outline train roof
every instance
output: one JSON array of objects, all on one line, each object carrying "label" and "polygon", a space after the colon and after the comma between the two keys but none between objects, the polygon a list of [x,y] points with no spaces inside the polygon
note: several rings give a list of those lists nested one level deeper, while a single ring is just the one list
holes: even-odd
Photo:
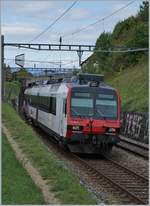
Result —
[{"label": "train roof", "polygon": [[31,87],[26,89],[25,92],[25,94],[28,94],[37,95],[37,93],[42,93],[44,95],[59,93],[61,93],[61,90],[65,91],[64,90],[64,88],[71,88],[76,90],[81,91],[81,88],[83,88],[85,92],[86,89],[90,90],[88,89],[93,88],[95,89],[93,90],[103,89],[101,90],[117,91],[112,87],[103,83],[101,84],[97,87],[92,87],[88,85],[81,85],[74,83],[61,83],[57,84],[59,83],[55,84],[41,85]]},{"label": "train roof", "polygon": [[[82,87],[85,92],[86,89],[86,87],[89,92],[90,90],[90,88],[94,88],[96,90],[100,89],[102,90],[116,91],[114,88],[104,83],[104,75],[83,74],[78,74],[80,75],[74,77],[68,81],[48,82],[47,84],[35,85],[25,90],[25,94],[31,94],[31,93],[36,95],[38,93],[42,93],[43,95],[47,95],[50,93],[60,93],[66,89],[64,88],[71,88],[80,91]],[[91,89],[92,91],[94,90],[92,89]]]},{"label": "train roof", "polygon": [[91,86],[86,84],[84,85],[75,84],[74,82],[74,84],[70,84],[69,83],[70,87],[75,88],[88,88],[92,87],[97,88],[101,88],[111,90],[115,90],[115,88],[111,87],[111,86],[104,83],[103,83],[98,86]]}]

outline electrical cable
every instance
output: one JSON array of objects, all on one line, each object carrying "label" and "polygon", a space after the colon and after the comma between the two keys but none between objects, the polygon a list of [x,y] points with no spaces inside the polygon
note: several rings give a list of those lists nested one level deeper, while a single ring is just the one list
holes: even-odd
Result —
[{"label": "electrical cable", "polygon": [[[59,62],[47,61],[33,60],[25,60],[25,62],[32,62],[45,63],[52,63],[57,65],[58,64],[59,66],[60,62],[58,61]],[[11,58],[13,59],[9,58],[6,58],[4,59],[9,61],[10,60],[15,61],[15,59]]]},{"label": "electrical cable", "polygon": [[[33,60],[25,60],[25,62],[33,62],[44,63],[48,63],[53,64],[60,65],[60,61],[47,61]],[[62,63],[62,65],[65,65],[73,62],[75,61],[69,60],[63,60]],[[11,58],[6,58],[3,60],[10,61],[15,61],[15,59]],[[77,61],[79,60],[74,60]],[[64,63],[63,64],[63,62],[64,62]],[[66,62],[68,63],[65,63]]]},{"label": "electrical cable", "polygon": [[40,33],[31,40],[30,40],[29,44],[30,43],[37,39],[47,31],[55,24],[56,24],[56,22],[60,20],[68,11],[72,9],[72,7],[76,4],[78,0],[74,1],[71,5],[72,6],[68,6],[70,7],[68,8],[57,18],[46,28]]},{"label": "electrical cable", "polygon": [[85,30],[90,27],[93,26],[98,23],[105,20],[106,19],[110,17],[124,9],[136,1],[137,0],[134,0],[130,2],[124,6],[120,8],[108,15],[90,24],[80,29],[78,29],[75,31],[67,35],[62,35],[62,37],[64,37],[76,34],[84,30]]},{"label": "electrical cable", "polygon": [[135,48],[137,49],[133,49],[119,50],[110,50],[112,49],[104,50],[94,50],[94,52],[98,52],[109,53],[121,53],[134,52],[140,52],[147,51],[150,49],[146,48]]}]

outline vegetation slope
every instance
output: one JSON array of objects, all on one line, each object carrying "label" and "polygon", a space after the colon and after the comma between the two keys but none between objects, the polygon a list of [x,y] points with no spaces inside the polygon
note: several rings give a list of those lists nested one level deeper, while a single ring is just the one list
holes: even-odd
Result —
[{"label": "vegetation slope", "polygon": [[148,52],[146,51],[139,52],[115,53],[111,53],[109,52],[105,53],[96,51],[101,50],[107,50],[113,48],[123,47],[136,49],[137,48],[148,48],[148,15],[149,17],[148,8],[148,1],[143,1],[143,2],[136,16],[132,16],[122,21],[117,23],[112,33],[105,32],[100,35],[96,42],[96,47],[94,52],[92,56],[84,63],[82,68],[83,72],[94,73],[100,74],[100,73],[105,75],[107,83],[109,83],[120,91],[121,95],[122,109],[128,111],[138,111],[140,112],[148,110]]}]

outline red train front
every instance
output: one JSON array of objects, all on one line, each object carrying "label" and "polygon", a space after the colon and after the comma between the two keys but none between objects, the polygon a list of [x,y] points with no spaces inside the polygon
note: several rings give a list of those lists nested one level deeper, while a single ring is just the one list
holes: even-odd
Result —
[{"label": "red train front", "polygon": [[79,76],[78,84],[69,84],[69,91],[67,99],[67,125],[66,142],[69,148],[72,152],[85,153],[107,153],[111,151],[113,145],[117,144],[119,140],[118,136],[120,128],[120,99],[119,95],[115,89],[101,82],[102,76],[87,75]]}]

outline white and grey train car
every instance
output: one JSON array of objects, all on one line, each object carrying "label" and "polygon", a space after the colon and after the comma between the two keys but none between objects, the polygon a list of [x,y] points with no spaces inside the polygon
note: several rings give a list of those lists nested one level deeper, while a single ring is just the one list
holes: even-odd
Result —
[{"label": "white and grey train car", "polygon": [[66,85],[66,84],[53,84],[49,85],[43,85],[26,89],[24,95],[25,93],[25,100],[26,114],[31,118],[34,123],[39,123],[37,124],[49,133],[54,133],[55,138],[58,138],[62,136],[64,137],[66,135],[67,123],[66,111],[67,101],[67,97],[68,89]]}]

